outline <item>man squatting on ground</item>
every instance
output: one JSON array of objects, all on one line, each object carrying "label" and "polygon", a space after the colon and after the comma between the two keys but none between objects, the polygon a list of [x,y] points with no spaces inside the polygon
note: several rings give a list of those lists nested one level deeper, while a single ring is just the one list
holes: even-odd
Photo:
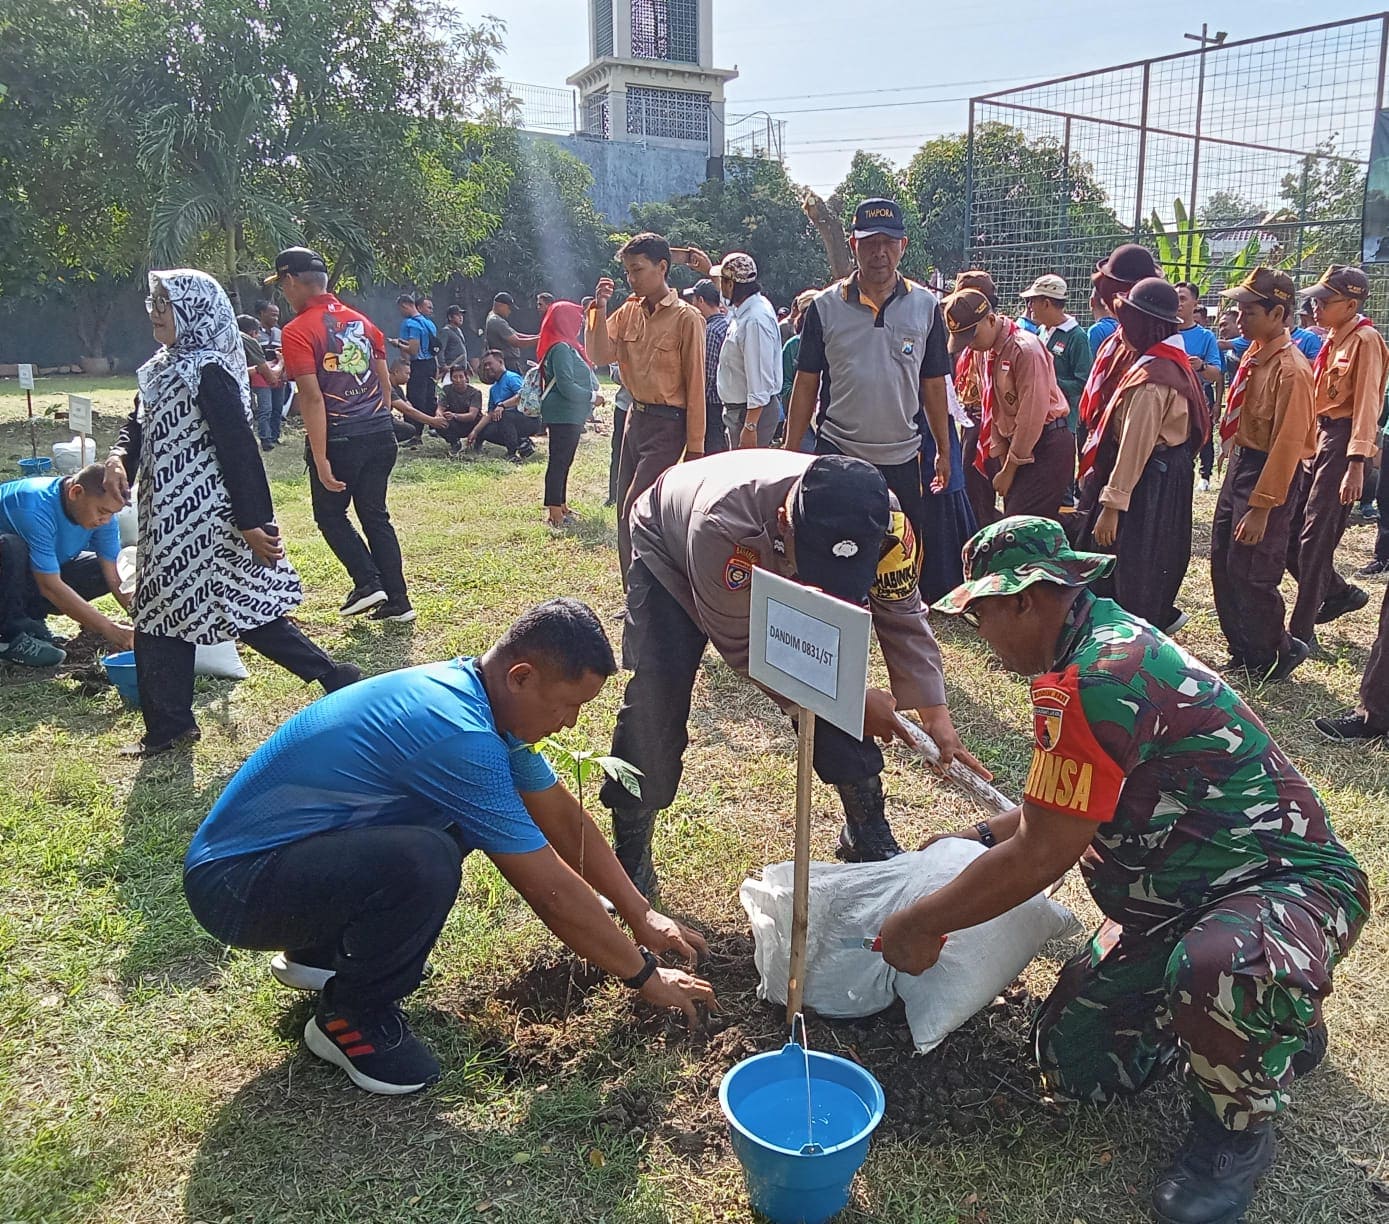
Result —
[{"label": "man squatting on ground", "polygon": [[640,800],[609,779],[600,797],[612,812],[616,855],[640,891],[650,897],[657,886],[650,850],[655,816],[672,802],[680,781],[693,684],[706,644],[711,642],[731,668],[746,676],[749,651],[749,612],[752,571],[755,565],[871,610],[893,691],[867,691],[864,736],[857,740],[827,722],[817,725],[813,767],[822,781],[838,789],[846,813],[839,854],[850,861],[882,860],[901,852],[884,815],[883,756],[874,739],[900,735],[895,706],[914,708],[947,762],[957,756],[985,776],[991,776],[960,743],[946,705],[939,651],[918,592],[920,554],[915,534],[881,473],[866,461],[838,455],[816,457],[797,452],[753,450],[722,454],[670,469],[634,505],[631,518],[633,552],[623,642],[624,665],[632,670],[615,727],[612,753],[642,770]]},{"label": "man squatting on ground", "polygon": [[[651,909],[632,885],[596,827],[533,744],[576,723],[580,708],[597,695],[617,666],[600,622],[588,606],[563,597],[539,605],[522,615],[486,654],[383,673],[328,696],[292,717],[237,771],[199,829],[186,856],[184,886],[193,915],[216,939],[235,947],[277,951],[271,970],[284,984],[322,992],[303,1035],[311,1053],[342,1068],[356,1085],[376,1093],[416,1092],[439,1077],[439,1063],[407,1025],[399,1006],[421,983],[427,958],[458,895],[463,857],[476,848],[486,854],[547,926],[577,954],[615,976],[655,1006],[679,1007],[693,1025],[699,1004],[718,1009],[710,984],[681,970],[657,967],[656,955],[674,951],[692,967],[707,950],[701,936]],[[594,890],[608,897],[633,934],[631,940],[613,923]]]},{"label": "man squatting on ground", "polygon": [[1070,1098],[1098,1103],[1132,1093],[1179,1064],[1190,1096],[1191,1132],[1152,1191],[1157,1215],[1176,1224],[1234,1224],[1276,1155],[1272,1119],[1285,1105],[1294,1078],[1314,1068],[1327,1049],[1321,1002],[1331,991],[1331,969],[1352,947],[1370,908],[1367,878],[1332,831],[1323,802],[1238,694],[1161,632],[1087,589],[1115,564],[1108,554],[1073,552],[1056,522],[1017,516],[978,532],[964,550],[967,581],[934,607],[968,619],[1005,667],[1032,680],[1035,748],[1021,806],[958,835],[990,847],[949,884],[889,917],[881,931],[884,960],[900,971],[918,975],[938,959],[941,935],[991,920],[1058,880],[1076,861],[1105,920],[1087,948],[1068,962],[1033,1024],[1035,1052],[1049,1085]]}]

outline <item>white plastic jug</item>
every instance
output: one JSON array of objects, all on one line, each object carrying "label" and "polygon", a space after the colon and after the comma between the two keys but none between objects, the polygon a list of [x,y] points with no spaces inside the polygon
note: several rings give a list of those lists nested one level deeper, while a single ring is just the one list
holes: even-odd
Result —
[{"label": "white plastic jug", "polygon": [[74,474],[82,467],[95,462],[96,452],[95,440],[91,438],[84,439],[74,435],[69,442],[60,442],[53,444],[52,449],[54,468],[59,474],[66,475]]}]

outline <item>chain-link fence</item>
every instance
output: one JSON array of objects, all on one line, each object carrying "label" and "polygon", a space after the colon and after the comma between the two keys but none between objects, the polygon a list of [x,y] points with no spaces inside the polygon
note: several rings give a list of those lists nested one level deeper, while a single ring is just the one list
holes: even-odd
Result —
[{"label": "chain-link fence", "polygon": [[[1375,112],[1383,105],[1389,14],[1235,42],[1201,31],[1198,49],[974,98],[971,102],[965,240],[967,263],[989,269],[1006,298],[1045,272],[1057,272],[1073,284],[1086,285],[1096,260],[1123,241],[1139,241],[1157,251],[1170,280],[1192,280],[1208,299],[1257,263],[1281,267],[1305,281],[1333,262],[1360,262],[1363,195]],[[1389,269],[1369,269],[1379,305],[1389,299]]]}]

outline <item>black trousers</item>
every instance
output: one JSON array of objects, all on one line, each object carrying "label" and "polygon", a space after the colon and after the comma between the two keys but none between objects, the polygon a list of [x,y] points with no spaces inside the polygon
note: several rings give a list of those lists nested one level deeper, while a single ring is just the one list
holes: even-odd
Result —
[{"label": "black trousers", "polygon": [[498,421],[489,421],[480,432],[478,444],[489,443],[503,447],[509,456],[515,454],[523,440],[535,436],[541,428],[541,422],[513,408],[503,410],[501,417]]},{"label": "black trousers", "polygon": [[[900,508],[912,525],[919,541],[924,538],[924,508],[923,475],[919,454],[903,464],[889,465],[875,465],[884,478],[891,492],[896,495]],[[834,443],[819,435],[816,444],[816,454],[845,454]]]},{"label": "black trousers", "polygon": [[567,481],[583,430],[582,424],[560,424],[550,423],[547,428],[549,443],[544,486],[544,506],[549,507],[559,507],[567,504]]},{"label": "black trousers", "polygon": [[627,412],[619,469],[618,490],[618,545],[620,569],[625,587],[631,559],[630,513],[635,500],[655,483],[662,473],[680,462],[686,447],[686,424],[683,411],[673,417],[634,407]]},{"label": "black trousers", "polygon": [[[688,720],[694,681],[708,638],[639,558],[631,563],[623,642],[623,664],[633,672],[625,690],[614,734],[612,753],[642,770],[640,799],[633,797],[621,784],[607,780],[599,798],[611,811],[660,810],[672,803],[682,775],[682,757],[688,742]],[[872,738],[855,739],[830,723],[817,722],[813,764],[819,779],[830,785],[857,782],[882,773],[882,752]]]},{"label": "black trousers", "polygon": [[1378,519],[1376,537],[1374,548],[1374,559],[1383,562],[1389,562],[1389,474],[1383,470],[1384,457],[1382,453],[1375,502],[1378,512]]},{"label": "black trousers", "polygon": [[[133,636],[141,710],[146,730],[143,743],[151,748],[162,746],[183,733],[197,729],[192,707],[196,645],[176,638],[148,634],[137,630]],[[241,641],[306,682],[322,681],[336,666],[332,658],[310,640],[291,622],[282,616],[241,634]]]},{"label": "black trousers", "polygon": [[1386,589],[1379,616],[1377,636],[1373,644],[1362,679],[1358,712],[1367,719],[1372,728],[1389,732],[1389,589]]},{"label": "black trousers", "polygon": [[706,401],[705,455],[726,452],[730,449],[730,438],[723,418],[724,405],[719,401],[712,402]]},{"label": "black trousers", "polygon": [[[42,620],[57,611],[40,592],[32,571],[27,543],[18,534],[0,534],[0,640],[10,641],[18,631],[14,624],[21,619]],[[87,551],[60,565],[60,578],[82,598],[90,601],[110,592],[96,555]]]},{"label": "black trousers", "polygon": [[1315,634],[1316,615],[1327,598],[1343,599],[1348,585],[1335,568],[1335,553],[1345,531],[1352,506],[1340,503],[1340,487],[1349,465],[1348,450],[1352,422],[1349,418],[1334,420],[1324,416],[1318,419],[1317,442],[1313,457],[1304,463],[1304,476],[1297,505],[1293,509],[1293,525],[1288,551],[1287,569],[1298,582],[1298,596],[1289,621],[1289,633],[1306,642]]},{"label": "black trousers", "polygon": [[1304,473],[1298,466],[1283,504],[1270,510],[1263,539],[1253,547],[1234,540],[1234,531],[1249,508],[1249,501],[1267,461],[1267,452],[1241,448],[1236,450],[1220,491],[1212,526],[1210,556],[1212,587],[1217,614],[1234,658],[1260,670],[1291,646],[1285,627],[1285,605],[1279,587],[1285,569],[1293,509]]},{"label": "black trousers", "polygon": [[216,939],[231,946],[266,951],[285,951],[292,961],[336,971],[324,992],[329,1007],[365,1013],[406,997],[419,986],[425,962],[457,897],[463,851],[459,842],[442,830],[424,826],[397,825],[328,831],[272,850],[202,864],[185,875],[184,889],[192,915]]},{"label": "black trousers", "polygon": [[[354,437],[327,440],[327,454],[334,476],[347,487],[338,493],[325,488],[319,478],[311,454],[306,450],[314,519],[323,537],[351,577],[354,587],[380,587],[392,601],[407,598],[400,545],[389,515],[386,499],[389,477],[397,457],[397,444],[393,435],[382,432]],[[355,511],[366,538],[365,543],[346,515],[350,505]]]},{"label": "black trousers", "polygon": [[616,506],[618,499],[618,490],[622,444],[627,412],[623,411],[614,411],[610,447],[610,461],[608,477],[608,503]]},{"label": "black trousers", "polygon": [[[430,415],[435,414],[437,403],[437,364],[433,358],[426,360],[411,360],[410,373],[406,388],[406,398],[417,411]],[[418,437],[424,429],[422,424],[411,421],[406,423]]]}]

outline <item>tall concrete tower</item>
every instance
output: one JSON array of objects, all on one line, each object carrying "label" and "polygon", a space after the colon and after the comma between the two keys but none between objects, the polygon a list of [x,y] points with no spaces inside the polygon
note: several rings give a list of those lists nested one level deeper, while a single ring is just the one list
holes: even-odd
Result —
[{"label": "tall concrete tower", "polygon": [[580,129],[586,135],[616,142],[644,142],[684,148],[703,147],[708,158],[721,159],[724,149],[724,84],[738,75],[737,71],[712,67],[712,0],[589,0],[590,64],[567,80],[580,91]]}]

